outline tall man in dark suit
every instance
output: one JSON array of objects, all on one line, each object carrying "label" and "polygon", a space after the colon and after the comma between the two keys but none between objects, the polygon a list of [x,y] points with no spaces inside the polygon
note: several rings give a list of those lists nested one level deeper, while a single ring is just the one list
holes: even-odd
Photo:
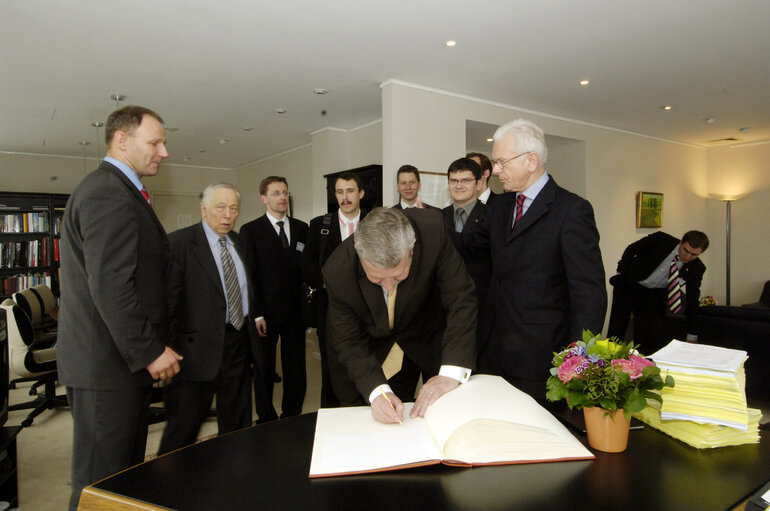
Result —
[{"label": "tall man in dark suit", "polygon": [[[169,234],[172,259],[169,281],[170,344],[183,356],[180,375],[163,389],[167,422],[158,453],[163,454],[194,443],[215,395],[218,427],[218,433],[222,434],[250,426],[252,415],[251,408],[250,335],[256,338],[255,318],[249,313],[253,298],[239,238],[233,229],[239,214],[240,196],[233,184],[221,183],[207,186],[202,194],[201,207],[202,222]],[[257,401],[259,406],[266,402],[266,392]]]},{"label": "tall man in dark suit", "polygon": [[397,209],[420,208],[428,208],[439,209],[434,206],[423,202],[419,196],[419,192],[421,185],[419,169],[411,165],[407,164],[401,166],[397,172],[397,183],[400,199],[399,203],[393,206]]},{"label": "tall man in dark suit", "polygon": [[144,460],[151,386],[155,380],[169,380],[178,373],[180,356],[167,346],[166,274],[170,258],[167,237],[149,202],[149,195],[139,178],[156,175],[160,164],[168,155],[162,118],[147,108],[128,106],[111,113],[106,124],[107,154],[99,168],[84,178],[70,197],[63,220],[61,251],[62,292],[59,318],[57,362],[60,382],[66,386],[74,424],[73,441],[71,511],[76,508],[83,487]]},{"label": "tall man in dark suit", "polygon": [[493,272],[490,284],[490,300],[485,317],[487,334],[480,364],[486,370],[503,376],[509,381],[543,401],[552,353],[581,337],[583,328],[598,333],[602,329],[607,301],[603,267],[593,209],[588,201],[558,186],[544,169],[547,153],[543,131],[528,120],[519,119],[500,127],[494,135],[493,168],[507,193],[497,196],[491,204],[490,239]]},{"label": "tall man in dark suit", "polygon": [[[308,225],[301,221],[288,217],[289,193],[286,178],[271,175],[260,182],[260,197],[267,210],[266,214],[244,225],[240,232],[255,290],[255,311],[259,338],[252,345],[252,354],[256,361],[263,360],[265,364],[258,373],[255,362],[254,382],[256,394],[261,377],[270,397],[273,392],[277,343],[280,336],[283,379],[282,418],[301,414],[306,388],[305,343],[305,330],[300,319],[301,280],[300,257],[305,247]],[[276,414],[269,403],[272,413],[268,419]]]},{"label": "tall man in dark suit", "polygon": [[307,244],[301,259],[303,280],[317,291],[319,302],[317,324],[317,334],[320,346],[322,374],[321,407],[327,408],[339,406],[339,401],[335,396],[330,376],[329,363],[338,364],[336,357],[329,357],[327,349],[326,336],[327,331],[326,318],[328,299],[324,286],[321,268],[331,254],[344,240],[353,235],[360,221],[366,215],[366,211],[360,208],[360,202],[364,195],[363,184],[359,175],[351,172],[342,172],[335,181],[335,195],[339,205],[338,212],[319,216],[311,220],[307,240]]},{"label": "tall man in dark suit", "polygon": [[466,153],[466,158],[469,158],[479,164],[482,170],[481,185],[481,189],[477,199],[484,204],[489,205],[489,203],[497,194],[494,193],[489,186],[489,180],[492,174],[492,164],[488,157],[482,153],[474,152]]},{"label": "tall man in dark suit", "polygon": [[347,374],[332,374],[335,391],[342,405],[370,403],[373,417],[384,423],[397,423],[403,412],[403,401],[412,401],[420,370],[426,378],[411,412],[411,416],[422,416],[430,404],[468,379],[474,366],[477,313],[473,284],[461,258],[450,242],[439,210],[375,208],[360,224],[353,237],[342,243],[325,264],[323,274],[329,299],[329,343]]},{"label": "tall man in dark suit", "polygon": [[466,157],[456,160],[450,164],[447,172],[450,196],[453,200],[453,204],[443,209],[444,220],[453,243],[465,262],[467,270],[474,280],[478,302],[479,318],[482,317],[486,302],[491,272],[491,265],[489,243],[489,219],[487,207],[477,198],[482,186],[482,168],[472,159]]},{"label": "tall man in dark suit", "polygon": [[624,251],[617,268],[618,274],[609,279],[614,288],[608,334],[623,339],[629,322],[631,311],[634,315],[634,342],[642,345],[644,353],[651,354],[664,346],[675,336],[666,324],[666,316],[673,314],[687,314],[687,341],[697,341],[697,316],[702,278],[706,268],[698,256],[708,248],[709,240],[705,233],[698,231],[688,231],[680,240],[666,233],[658,231],[629,245]]}]

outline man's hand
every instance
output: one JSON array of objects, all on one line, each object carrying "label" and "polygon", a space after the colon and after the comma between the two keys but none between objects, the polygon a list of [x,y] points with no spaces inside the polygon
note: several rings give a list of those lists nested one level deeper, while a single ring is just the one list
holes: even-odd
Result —
[{"label": "man's hand", "polygon": [[164,379],[166,383],[170,383],[173,377],[180,372],[179,362],[183,357],[176,353],[174,350],[167,346],[162,354],[150,364],[146,368],[154,380]]},{"label": "man's hand", "polygon": [[258,335],[261,337],[265,337],[267,334],[267,325],[265,319],[261,318],[259,319],[255,319],[255,323]]},{"label": "man's hand", "polygon": [[437,375],[429,379],[421,388],[414,406],[410,413],[410,417],[423,417],[428,407],[433,404],[436,400],[444,394],[454,389],[459,385],[459,381],[446,376]]},{"label": "man's hand", "polygon": [[404,406],[400,399],[392,393],[386,393],[392,402],[392,406],[383,395],[377,396],[371,404],[371,411],[373,418],[382,423],[388,424],[392,424],[401,422],[401,417],[403,416]]}]

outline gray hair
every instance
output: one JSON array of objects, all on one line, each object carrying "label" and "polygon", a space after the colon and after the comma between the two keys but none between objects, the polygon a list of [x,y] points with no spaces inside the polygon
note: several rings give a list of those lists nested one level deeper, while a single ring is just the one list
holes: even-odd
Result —
[{"label": "gray hair", "polygon": [[228,189],[234,191],[240,204],[240,195],[236,187],[230,183],[222,182],[214,184],[208,185],[201,194],[201,203],[207,206],[209,205],[213,195],[216,190],[221,189]]},{"label": "gray hair", "polygon": [[406,254],[413,249],[415,242],[415,233],[411,224],[400,209],[379,207],[372,210],[360,223],[354,234],[354,246],[360,259],[364,259],[373,266],[380,269],[390,269],[396,267]]},{"label": "gray hair", "polygon": [[516,136],[517,148],[519,152],[533,152],[539,155],[540,165],[544,165],[547,159],[547,148],[544,135],[543,130],[532,122],[528,120],[520,118],[500,126],[496,131],[493,137],[493,141],[497,141],[508,135]]}]

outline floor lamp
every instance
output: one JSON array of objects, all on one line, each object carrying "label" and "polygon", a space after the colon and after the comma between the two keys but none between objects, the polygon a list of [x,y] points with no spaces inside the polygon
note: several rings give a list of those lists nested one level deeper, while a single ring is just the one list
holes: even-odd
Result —
[{"label": "floor lamp", "polygon": [[744,197],[746,194],[727,195],[721,194],[710,194],[711,198],[725,202],[726,206],[726,221],[725,225],[726,233],[726,304],[728,307],[731,303],[730,292],[731,262],[731,203]]}]

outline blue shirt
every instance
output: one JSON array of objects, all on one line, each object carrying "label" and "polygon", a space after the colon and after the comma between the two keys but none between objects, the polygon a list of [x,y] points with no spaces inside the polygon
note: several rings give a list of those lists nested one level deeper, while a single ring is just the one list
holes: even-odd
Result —
[{"label": "blue shirt", "polygon": [[117,167],[136,187],[140,191],[145,188],[141,182],[137,174],[131,167],[124,163],[116,159],[107,156],[103,160]]}]

